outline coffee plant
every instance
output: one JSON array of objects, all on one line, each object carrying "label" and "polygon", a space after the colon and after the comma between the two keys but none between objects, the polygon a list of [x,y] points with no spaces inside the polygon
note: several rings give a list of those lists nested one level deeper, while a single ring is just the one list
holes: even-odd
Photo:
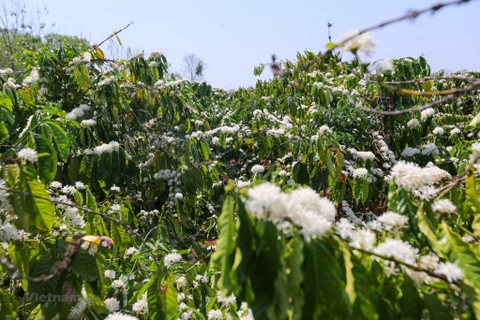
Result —
[{"label": "coffee plant", "polygon": [[[295,61],[271,61],[274,78],[230,93],[207,84],[181,80],[168,73],[167,61],[162,52],[138,53],[128,60],[107,60],[99,45],[67,44],[24,52],[22,66],[27,74],[16,79],[10,69],[0,70],[0,280],[0,319],[447,319],[471,319],[480,317],[480,184],[480,72],[433,73],[424,57],[366,63],[360,55],[373,47],[370,32],[352,32],[322,53],[300,52]],[[342,51],[353,52],[357,57],[345,62]],[[254,72],[259,75],[267,65],[259,65]]]}]

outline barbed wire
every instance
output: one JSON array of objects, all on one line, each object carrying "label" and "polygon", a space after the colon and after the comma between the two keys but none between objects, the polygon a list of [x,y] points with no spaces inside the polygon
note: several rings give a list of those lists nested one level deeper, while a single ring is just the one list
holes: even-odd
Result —
[{"label": "barbed wire", "polygon": [[301,66],[297,68],[290,70],[275,70],[279,64],[274,61],[269,65],[271,65],[274,75],[285,76],[291,75],[300,71],[302,71],[308,68],[316,63],[321,62],[323,58],[332,53],[334,49],[340,47],[350,41],[361,35],[374,30],[380,29],[386,26],[406,20],[413,20],[424,14],[431,12],[432,14],[446,7],[455,5],[459,5],[470,2],[477,1],[475,0],[454,0],[449,2],[439,3],[427,8],[419,10],[408,10],[407,13],[399,17],[389,20],[380,23],[366,28],[361,30],[356,34],[346,38],[339,42],[335,44],[330,48],[322,54],[321,54],[316,58],[308,61]]}]

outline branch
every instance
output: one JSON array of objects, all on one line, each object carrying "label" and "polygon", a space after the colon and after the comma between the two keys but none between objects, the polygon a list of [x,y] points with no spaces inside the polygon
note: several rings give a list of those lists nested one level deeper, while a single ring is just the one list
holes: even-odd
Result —
[{"label": "branch", "polygon": [[[414,271],[418,272],[422,272],[434,278],[436,278],[444,281],[450,283],[446,277],[444,275],[438,274],[430,270],[421,268],[421,267],[414,265],[412,265],[396,259],[395,258],[382,255],[362,249],[361,249],[348,245],[350,249],[359,251],[366,254],[380,258],[380,259],[390,261],[403,266]],[[458,285],[457,281],[453,281],[452,284],[454,284]]]},{"label": "branch", "polygon": [[9,262],[6,258],[0,256],[0,263],[4,264],[10,271],[14,273],[17,272],[20,277],[32,282],[39,283],[44,283],[50,280],[56,276],[60,275],[68,269],[72,264],[77,254],[80,250],[82,241],[82,235],[79,233],[75,233],[73,237],[72,241],[68,246],[63,261],[57,262],[51,274],[47,275],[42,275],[38,277],[31,277],[27,275],[20,273],[17,267]]},{"label": "branch", "polygon": [[350,94],[346,94],[351,104],[360,109],[368,112],[380,115],[392,116],[411,113],[424,110],[429,108],[449,101],[459,96],[461,92],[450,94],[440,99],[431,102],[424,105],[418,106],[413,108],[394,111],[383,111],[372,109],[367,108],[361,105],[356,103],[353,99]]},{"label": "branch", "polygon": [[455,178],[454,181],[436,190],[439,194],[436,198],[436,199],[440,199],[446,194],[453,188],[459,184],[467,179],[467,178],[466,174],[465,176]]},{"label": "branch", "polygon": [[76,208],[90,214],[98,215],[98,216],[116,223],[122,226],[134,236],[141,240],[142,238],[136,231],[127,224],[115,218],[109,216],[104,213],[94,211],[90,209],[76,205],[71,203],[53,199],[46,197],[30,193],[3,187],[0,187],[0,189],[5,191],[17,194],[27,197],[32,197],[41,199],[49,201],[55,204],[59,204]]},{"label": "branch", "polygon": [[[378,254],[364,249],[353,247],[344,239],[340,237],[335,237],[346,244],[350,250],[356,250],[363,253],[380,258],[380,259],[393,262],[399,265],[401,265],[407,268],[417,272],[422,272],[434,278],[436,278],[446,282],[450,283],[444,275],[438,274],[430,270],[422,268],[416,265],[412,265],[394,258],[395,257],[390,257]],[[456,281],[450,282],[457,285],[459,284]]]},{"label": "branch", "polygon": [[421,79],[415,79],[402,81],[398,81],[380,82],[376,81],[368,80],[368,82],[375,83],[381,83],[391,85],[402,84],[421,83],[429,81],[445,80],[460,81],[475,82],[479,80],[480,79],[460,76],[428,76],[430,77],[425,77]]},{"label": "branch", "polygon": [[430,91],[424,92],[412,90],[401,88],[387,84],[383,82],[377,82],[379,85],[398,93],[401,93],[416,96],[429,96],[440,95],[459,94],[475,90],[480,89],[480,80],[475,80],[477,81],[473,81],[472,85],[468,86],[464,88],[457,89],[453,89],[441,91]]},{"label": "branch", "polygon": [[104,43],[120,33],[126,29],[135,22],[132,21],[127,25],[121,29],[113,33],[108,37],[102,41],[98,44],[91,47],[91,51],[92,51],[98,48]]}]

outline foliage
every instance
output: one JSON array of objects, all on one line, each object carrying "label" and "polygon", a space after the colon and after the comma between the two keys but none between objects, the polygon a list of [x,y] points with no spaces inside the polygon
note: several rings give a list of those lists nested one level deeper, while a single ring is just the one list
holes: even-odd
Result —
[{"label": "foliage", "polygon": [[[370,74],[368,65],[357,60],[345,61],[332,52],[302,71],[260,82],[253,88],[240,88],[231,95],[207,84],[170,79],[165,57],[159,52],[114,62],[106,61],[100,48],[64,43],[25,54],[22,67],[32,73],[20,84],[1,74],[0,116],[0,173],[2,285],[0,295],[3,318],[101,318],[118,311],[144,319],[224,319],[286,319],[355,318],[470,319],[480,316],[480,280],[478,163],[478,125],[472,120],[480,111],[478,92],[472,91],[432,110],[385,117],[356,108],[353,102],[381,110],[401,110],[433,101],[429,95],[407,95],[381,83],[414,80],[432,75],[424,57],[393,60],[393,69]],[[401,88],[427,93],[465,87],[480,75],[472,72],[458,77],[438,73],[431,80],[396,84]],[[86,236],[68,268],[42,284],[42,279],[69,257],[68,244],[74,242],[76,231]],[[286,70],[298,68],[319,56],[308,51],[297,56],[297,62],[281,62]],[[101,236],[111,238],[115,246],[111,250],[101,245]],[[62,300],[41,300],[48,295],[74,298]]]}]

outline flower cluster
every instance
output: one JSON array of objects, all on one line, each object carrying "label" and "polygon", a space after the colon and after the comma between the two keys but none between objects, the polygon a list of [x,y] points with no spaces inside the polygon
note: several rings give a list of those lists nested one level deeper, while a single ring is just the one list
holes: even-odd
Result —
[{"label": "flower cluster", "polygon": [[283,193],[279,187],[270,183],[265,183],[248,190],[248,197],[246,200],[246,207],[248,211],[259,219],[271,221],[277,225],[279,229],[286,230],[290,229],[292,223],[301,228],[301,232],[306,240],[306,241],[323,236],[326,232],[330,230],[336,214],[336,210],[334,204],[327,199],[319,196],[316,192],[309,188],[301,188],[293,191],[289,194]]},{"label": "flower cluster", "polygon": [[71,110],[73,111],[69,112],[66,116],[66,119],[71,120],[75,120],[82,117],[86,113],[84,112],[90,110],[90,106],[83,104],[78,107]]}]

